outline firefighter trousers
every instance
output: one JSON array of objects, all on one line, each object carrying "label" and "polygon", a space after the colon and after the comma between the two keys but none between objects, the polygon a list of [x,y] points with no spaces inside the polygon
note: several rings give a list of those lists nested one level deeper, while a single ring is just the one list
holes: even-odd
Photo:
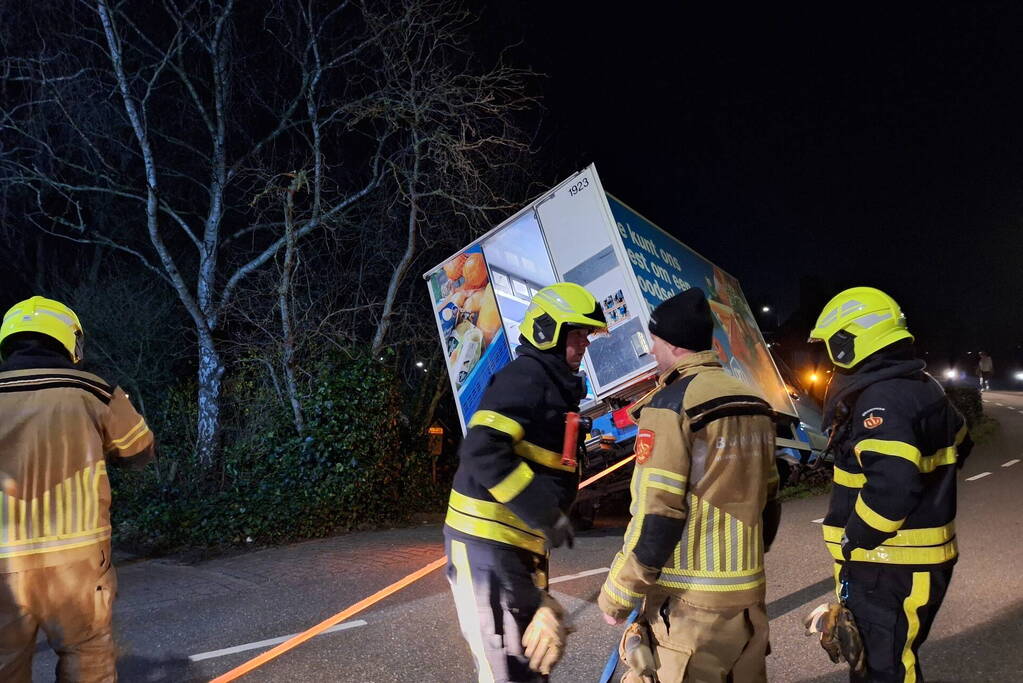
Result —
[{"label": "firefighter trousers", "polygon": [[96,550],[96,557],[63,565],[0,574],[0,680],[7,682],[28,683],[32,680],[32,662],[38,630],[43,630],[50,645],[58,657],[56,679],[61,682],[104,683],[116,681],[115,652],[112,631],[112,606],[116,588],[116,577],[108,547]]},{"label": "firefighter trousers", "polygon": [[[766,658],[768,651],[769,624],[764,603],[728,610],[710,610],[699,608],[672,597],[646,601],[645,617],[650,627],[651,645],[658,665],[657,674],[659,683],[766,683]],[[640,680],[630,672],[622,680],[627,683]]]},{"label": "firefighter trousers", "polygon": [[848,584],[847,606],[853,614],[863,642],[866,657],[867,671],[863,677],[850,676],[852,683],[922,683],[924,680],[917,652],[929,634],[931,626],[944,598],[953,570],[952,566],[916,571],[911,568],[877,564],[851,563],[843,568],[841,575]]},{"label": "firefighter trousers", "polygon": [[541,591],[547,588],[546,559],[533,553],[510,546],[471,541],[446,534],[445,545],[448,561],[446,572],[454,597],[461,633],[470,648],[480,683],[522,682],[527,683],[546,681],[544,677],[530,670],[521,643],[523,633],[541,604]]}]

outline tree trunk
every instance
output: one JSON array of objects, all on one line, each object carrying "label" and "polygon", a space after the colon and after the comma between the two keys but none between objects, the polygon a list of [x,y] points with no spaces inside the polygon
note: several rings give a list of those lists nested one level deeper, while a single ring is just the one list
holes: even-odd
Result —
[{"label": "tree trunk", "polygon": [[294,425],[300,437],[304,434],[304,420],[295,377],[295,342],[290,303],[292,273],[295,267],[296,241],[294,226],[294,194],[305,182],[304,173],[298,173],[292,181],[286,195],[285,218],[285,230],[286,234],[285,255],[278,292],[283,341],[283,362],[286,386],[293,413]]},{"label": "tree trunk", "polygon": [[198,401],[197,434],[196,453],[201,466],[211,467],[218,453],[221,425],[220,415],[222,382],[224,367],[214,344],[212,336],[208,334],[200,334],[199,342]]}]

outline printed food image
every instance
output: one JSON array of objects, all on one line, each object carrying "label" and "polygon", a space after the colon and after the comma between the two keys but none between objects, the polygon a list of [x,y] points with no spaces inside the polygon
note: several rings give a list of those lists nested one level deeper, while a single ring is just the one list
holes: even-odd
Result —
[{"label": "printed food image", "polygon": [[490,283],[486,262],[482,253],[477,251],[458,255],[447,262],[434,276],[439,296],[436,304],[442,332],[445,336],[449,367],[458,387],[465,383],[474,368],[485,354],[487,349],[503,328],[494,291]]},{"label": "printed food image", "polygon": [[464,287],[471,289],[476,289],[482,287],[488,281],[488,275],[486,265],[482,253],[474,253],[469,255],[463,265],[461,273],[465,280]]},{"label": "printed food image", "polygon": [[466,254],[460,254],[445,264],[443,268],[449,280],[455,281],[461,279],[464,265],[468,257]]},{"label": "printed food image", "polygon": [[485,290],[478,316],[477,323],[478,327],[482,330],[486,345],[489,345],[497,333],[501,328],[502,323],[500,314],[497,307],[496,298],[493,293],[492,286],[488,284]]}]

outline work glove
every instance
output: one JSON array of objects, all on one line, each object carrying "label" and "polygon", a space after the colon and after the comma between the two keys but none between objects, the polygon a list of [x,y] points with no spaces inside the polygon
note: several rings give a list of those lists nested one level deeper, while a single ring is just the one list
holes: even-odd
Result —
[{"label": "work glove", "polygon": [[574,530],[569,519],[564,513],[559,511],[557,520],[551,525],[542,527],[550,548],[557,548],[566,543],[570,549],[574,547]]},{"label": "work glove", "polygon": [[565,610],[549,593],[543,592],[542,602],[523,634],[522,641],[525,656],[529,659],[529,669],[543,675],[549,675],[564,654],[568,631],[563,623]]},{"label": "work glove", "polygon": [[865,655],[861,638],[852,613],[839,603],[823,603],[816,608],[803,620],[807,636],[820,633],[820,643],[833,663],[848,662],[853,673],[862,674],[865,670]]},{"label": "work glove", "polygon": [[637,621],[631,624],[625,629],[620,646],[620,657],[633,673],[635,678],[644,683],[656,683],[657,667],[655,657],[651,649],[646,625]]}]

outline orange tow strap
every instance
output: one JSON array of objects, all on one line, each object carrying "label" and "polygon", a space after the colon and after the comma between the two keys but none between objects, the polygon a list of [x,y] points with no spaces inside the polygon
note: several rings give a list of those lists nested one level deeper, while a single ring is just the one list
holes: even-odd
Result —
[{"label": "orange tow strap", "polygon": [[[441,557],[409,575],[395,582],[299,634],[214,679],[209,683],[227,683],[239,678],[316,636],[333,626],[367,609],[385,598],[406,587],[445,565],[447,561],[447,557]],[[621,467],[634,459],[634,453],[604,470],[580,483],[578,488],[581,489]]]}]

